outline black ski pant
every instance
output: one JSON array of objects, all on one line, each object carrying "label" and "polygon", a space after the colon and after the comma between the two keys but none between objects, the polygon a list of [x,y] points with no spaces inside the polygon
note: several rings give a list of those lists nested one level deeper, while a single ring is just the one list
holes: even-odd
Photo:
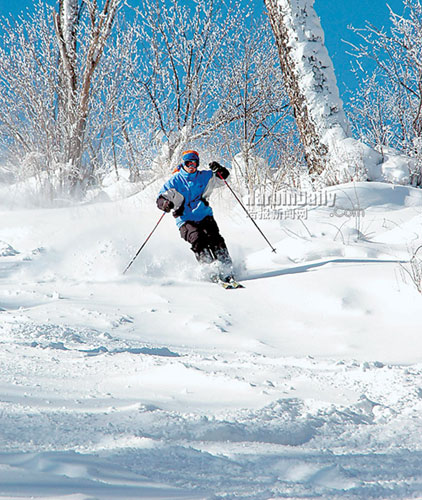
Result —
[{"label": "black ski pant", "polygon": [[207,216],[202,220],[198,222],[188,221],[179,228],[180,232],[182,238],[191,244],[191,249],[194,253],[199,263],[210,263],[217,260],[226,265],[231,266],[232,262],[231,258],[224,240],[220,233],[215,219],[211,216]]}]

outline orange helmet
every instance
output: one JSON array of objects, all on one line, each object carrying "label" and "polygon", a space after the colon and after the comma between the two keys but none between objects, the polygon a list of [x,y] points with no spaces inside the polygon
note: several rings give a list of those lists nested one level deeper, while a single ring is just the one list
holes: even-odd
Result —
[{"label": "orange helmet", "polygon": [[184,164],[187,161],[194,161],[198,164],[196,165],[199,166],[199,155],[196,151],[192,150],[187,150],[182,153],[182,159]]}]

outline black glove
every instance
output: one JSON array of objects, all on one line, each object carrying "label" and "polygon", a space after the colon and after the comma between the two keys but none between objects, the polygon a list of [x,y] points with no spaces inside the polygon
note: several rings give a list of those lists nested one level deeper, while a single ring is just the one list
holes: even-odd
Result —
[{"label": "black glove", "polygon": [[222,177],[220,178],[226,179],[229,175],[229,171],[224,167],[217,162],[215,161],[214,161],[209,164],[209,168],[211,169],[213,173],[217,175],[217,177]]},{"label": "black glove", "polygon": [[170,212],[170,211],[174,206],[173,202],[164,198],[163,196],[159,196],[157,200],[157,205],[160,210],[162,210],[167,213]]}]

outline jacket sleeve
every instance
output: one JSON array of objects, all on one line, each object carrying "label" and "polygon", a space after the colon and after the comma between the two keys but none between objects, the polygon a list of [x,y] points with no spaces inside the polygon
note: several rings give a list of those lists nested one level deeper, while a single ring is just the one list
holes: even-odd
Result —
[{"label": "jacket sleeve", "polygon": [[159,200],[161,199],[168,200],[172,202],[175,210],[177,210],[183,205],[184,201],[184,196],[179,192],[177,190],[174,185],[173,181],[174,177],[173,177],[167,181],[160,190],[158,194],[157,205],[160,209],[159,203],[164,203]]},{"label": "jacket sleeve", "polygon": [[[214,174],[213,173],[203,193],[202,197],[207,200],[208,200],[213,190],[220,187],[224,185],[224,180]],[[225,179],[230,175],[228,169],[227,171],[227,176],[223,178]]]},{"label": "jacket sleeve", "polygon": [[160,200],[167,200],[172,202],[175,210],[176,211],[183,205],[184,201],[184,196],[180,193],[174,188],[169,188],[169,189],[162,191],[161,190],[157,199],[157,206],[161,209],[160,205],[164,202]]}]

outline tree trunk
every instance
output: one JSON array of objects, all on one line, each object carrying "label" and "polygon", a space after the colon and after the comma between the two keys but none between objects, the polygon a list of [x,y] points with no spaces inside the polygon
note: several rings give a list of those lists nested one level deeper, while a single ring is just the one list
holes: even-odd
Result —
[{"label": "tree trunk", "polygon": [[105,0],[103,10],[99,11],[96,1],[86,3],[90,19],[89,34],[89,42],[82,70],[78,72],[78,54],[77,50],[78,42],[78,27],[80,12],[79,0],[59,0],[59,13],[55,13],[54,17],[56,32],[60,49],[60,63],[63,75],[61,79],[63,87],[62,115],[68,129],[66,156],[63,162],[70,165],[69,177],[71,192],[75,190],[86,175],[82,165],[82,158],[84,151],[84,140],[89,110],[92,83],[95,71],[99,63],[112,27],[115,15],[121,0]]},{"label": "tree trunk", "polygon": [[304,147],[310,174],[321,174],[326,167],[335,146],[335,141],[350,138],[350,130],[343,109],[342,101],[340,100],[332,63],[324,44],[322,27],[313,7],[314,0],[265,0],[266,5],[277,45],[286,88],[293,109],[301,139]]}]

